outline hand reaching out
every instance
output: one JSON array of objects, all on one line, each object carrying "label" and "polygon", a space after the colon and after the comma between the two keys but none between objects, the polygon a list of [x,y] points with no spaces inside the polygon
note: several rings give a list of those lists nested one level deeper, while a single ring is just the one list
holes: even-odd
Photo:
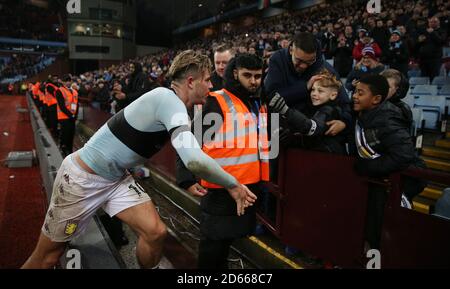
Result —
[{"label": "hand reaching out", "polygon": [[275,94],[272,98],[269,103],[269,106],[272,111],[280,113],[282,115],[286,114],[289,108],[286,103],[283,97],[280,96],[280,94],[276,93]]},{"label": "hand reaching out", "polygon": [[307,85],[307,89],[310,90],[311,90],[314,83],[315,82],[318,80],[322,79],[322,75],[317,74],[317,75],[312,76],[308,82]]},{"label": "hand reaching out", "polygon": [[336,135],[345,129],[346,125],[345,123],[339,120],[332,120],[326,123],[326,124],[330,126],[325,135],[335,136]]},{"label": "hand reaching out", "polygon": [[257,198],[245,185],[240,184],[228,190],[232,198],[236,201],[237,209],[237,215],[240,216],[244,214],[245,210],[246,207],[254,205],[253,204]]}]

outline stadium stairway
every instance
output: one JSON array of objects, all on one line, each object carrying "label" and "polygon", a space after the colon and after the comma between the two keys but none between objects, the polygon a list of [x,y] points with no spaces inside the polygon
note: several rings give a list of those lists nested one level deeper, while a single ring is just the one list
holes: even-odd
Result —
[{"label": "stadium stairway", "polygon": [[[450,173],[450,127],[448,124],[445,135],[441,138],[433,140],[423,147],[421,157],[425,162],[428,168],[435,170]],[[434,206],[437,200],[442,196],[442,192],[445,186],[435,183],[430,183],[421,194],[414,198],[413,203],[415,210],[423,213],[430,214],[434,212]]]}]

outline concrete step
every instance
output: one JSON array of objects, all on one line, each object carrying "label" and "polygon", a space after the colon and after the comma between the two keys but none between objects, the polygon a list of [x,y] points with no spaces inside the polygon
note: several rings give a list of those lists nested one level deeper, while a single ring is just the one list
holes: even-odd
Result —
[{"label": "concrete step", "polygon": [[434,206],[435,202],[432,200],[420,196],[416,196],[413,200],[413,208],[414,210],[425,214],[429,214],[432,213]]},{"label": "concrete step", "polygon": [[446,149],[450,149],[450,138],[445,138],[447,139],[441,139],[436,141],[435,143],[436,147],[438,147]]},{"label": "concrete step", "polygon": [[442,195],[442,189],[437,188],[433,187],[426,187],[423,192],[419,194],[419,196],[434,200],[435,200],[439,199]]},{"label": "concrete step", "polygon": [[[237,252],[243,255],[254,264],[256,268],[265,269],[277,268],[282,269],[294,269],[303,267],[299,262],[285,255],[281,248],[281,244],[278,239],[274,242],[278,244],[279,248],[275,249],[275,245],[271,243],[268,247],[269,242],[264,242],[254,237],[249,238],[243,238],[240,240],[233,243],[232,249]],[[186,191],[180,188],[173,183],[169,181],[167,177],[155,168],[150,167],[151,176],[148,180],[150,185],[165,198],[180,208],[198,224],[198,221],[200,217],[200,199],[191,195]]]},{"label": "concrete step", "polygon": [[450,150],[440,148],[436,147],[426,146],[422,148],[422,154],[423,156],[439,158],[440,159],[445,159],[450,160]]},{"label": "concrete step", "polygon": [[425,162],[428,168],[429,168],[446,172],[450,172],[450,161],[446,160],[436,159],[438,158],[428,157],[422,156],[422,158]]}]

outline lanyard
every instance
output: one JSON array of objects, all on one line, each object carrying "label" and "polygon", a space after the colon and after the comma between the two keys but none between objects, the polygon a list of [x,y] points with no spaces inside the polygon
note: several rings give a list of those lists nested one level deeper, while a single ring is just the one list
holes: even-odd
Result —
[{"label": "lanyard", "polygon": [[253,107],[251,107],[251,112],[253,117],[257,124],[257,125],[258,133],[260,128],[260,123],[259,112],[261,104],[260,103],[260,99],[255,99],[254,102],[255,106]]}]

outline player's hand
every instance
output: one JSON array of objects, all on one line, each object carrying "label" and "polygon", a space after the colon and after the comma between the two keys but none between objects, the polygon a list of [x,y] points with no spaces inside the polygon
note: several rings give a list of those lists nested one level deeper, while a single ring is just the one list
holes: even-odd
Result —
[{"label": "player's hand", "polygon": [[240,184],[228,190],[233,199],[236,201],[237,211],[237,215],[240,216],[244,214],[245,212],[245,208],[253,205],[257,198],[245,185]]},{"label": "player's hand", "polygon": [[207,194],[207,190],[199,184],[197,183],[188,188],[187,191],[193,195],[194,196],[202,197],[203,196]]}]

